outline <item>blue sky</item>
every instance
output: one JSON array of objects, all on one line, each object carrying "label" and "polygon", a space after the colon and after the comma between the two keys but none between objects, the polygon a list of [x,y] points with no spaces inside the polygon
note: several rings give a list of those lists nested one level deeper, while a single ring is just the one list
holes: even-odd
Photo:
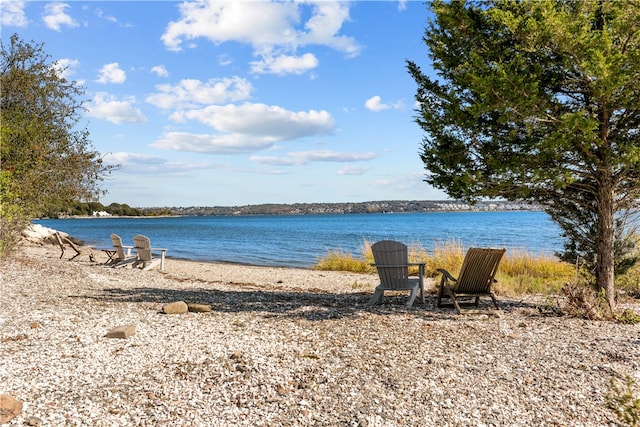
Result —
[{"label": "blue sky", "polygon": [[419,156],[422,132],[413,120],[416,85],[405,69],[405,59],[411,59],[427,70],[429,63],[422,37],[427,21],[427,9],[423,2],[360,1],[354,2],[316,1],[292,2],[242,1],[149,2],[111,1],[69,2],[1,1],[3,44],[15,32],[25,41],[44,42],[44,50],[64,69],[64,77],[84,85],[86,101],[82,124],[89,131],[92,144],[108,162],[123,165],[102,184],[109,193],[100,200],[105,205],[116,202],[138,207],[171,206],[229,206],[249,204],[443,199],[447,197],[424,182],[424,168]]}]

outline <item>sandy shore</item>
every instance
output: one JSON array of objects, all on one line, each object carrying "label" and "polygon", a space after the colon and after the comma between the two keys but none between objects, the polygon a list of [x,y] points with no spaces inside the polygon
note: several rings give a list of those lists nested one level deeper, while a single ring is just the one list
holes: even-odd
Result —
[{"label": "sandy shore", "polygon": [[[612,384],[630,376],[640,383],[640,326],[542,315],[536,304],[548,302],[533,298],[518,300],[500,297],[502,311],[496,316],[483,313],[459,316],[449,309],[437,309],[431,294],[426,304],[405,310],[403,296],[389,298],[383,306],[366,306],[378,278],[368,275],[168,260],[164,272],[109,268],[99,262],[107,259],[100,252],[97,264],[86,259],[60,260],[57,246],[28,246],[17,258],[0,260],[0,394],[8,394],[23,402],[23,411],[7,425],[18,426],[33,417],[49,426],[450,426],[530,426],[534,425],[587,426],[618,425],[616,416],[606,403]],[[162,305],[175,301],[211,305],[212,312],[169,315],[161,313]],[[113,328],[133,324],[136,333],[126,339],[106,338],[106,333]],[[632,301],[630,307],[640,313],[640,305]]]}]

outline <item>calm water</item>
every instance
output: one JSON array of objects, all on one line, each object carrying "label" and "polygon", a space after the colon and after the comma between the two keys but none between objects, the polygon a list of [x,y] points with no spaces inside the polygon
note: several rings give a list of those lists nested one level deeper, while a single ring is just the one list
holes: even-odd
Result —
[{"label": "calm water", "polygon": [[513,250],[525,250],[531,254],[552,254],[563,247],[559,229],[544,212],[515,211],[511,212],[457,212],[435,213],[263,216],[224,216],[145,218],[108,218],[45,220],[33,221],[44,226],[65,232],[97,248],[111,248],[110,233],[121,235],[124,245],[133,245],[133,235],[138,234],[149,236],[153,247],[168,248],[167,257],[217,262],[227,262],[269,266],[309,267],[330,250],[339,250],[359,255],[364,241],[373,242],[384,239],[398,240],[410,244],[419,244],[428,252],[437,244],[453,240],[458,241],[465,247],[476,246],[506,247]]}]

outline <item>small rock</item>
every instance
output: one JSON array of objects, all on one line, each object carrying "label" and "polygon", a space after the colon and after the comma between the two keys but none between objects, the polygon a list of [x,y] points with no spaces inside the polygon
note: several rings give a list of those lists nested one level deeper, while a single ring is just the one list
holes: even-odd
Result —
[{"label": "small rock", "polygon": [[120,338],[125,339],[131,336],[135,333],[135,325],[124,325],[111,329],[106,335],[107,338]]},{"label": "small rock", "polygon": [[163,313],[168,314],[182,314],[188,312],[188,308],[187,304],[183,301],[176,301],[178,302],[174,302],[163,305],[162,310]]},{"label": "small rock", "polygon": [[0,424],[7,423],[21,413],[23,404],[22,402],[7,394],[0,394]]},{"label": "small rock", "polygon": [[25,422],[26,425],[31,426],[40,427],[43,425],[43,421],[39,418],[35,417],[29,417]]},{"label": "small rock", "polygon": [[193,303],[191,304],[187,304],[189,313],[190,312],[210,312],[213,310],[212,309],[211,305],[205,304],[199,304]]}]

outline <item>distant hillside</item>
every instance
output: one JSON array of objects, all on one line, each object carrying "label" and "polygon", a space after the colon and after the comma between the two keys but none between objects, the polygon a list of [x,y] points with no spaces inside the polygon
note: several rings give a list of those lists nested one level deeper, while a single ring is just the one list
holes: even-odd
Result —
[{"label": "distant hillside", "polygon": [[293,215],[318,214],[384,213],[434,212],[447,211],[494,211],[517,210],[539,210],[530,204],[499,201],[485,202],[479,202],[473,205],[458,201],[372,201],[368,202],[346,203],[308,203],[286,204],[267,204],[225,207],[170,207],[141,209],[146,215],[158,210],[167,211],[174,215]]}]

